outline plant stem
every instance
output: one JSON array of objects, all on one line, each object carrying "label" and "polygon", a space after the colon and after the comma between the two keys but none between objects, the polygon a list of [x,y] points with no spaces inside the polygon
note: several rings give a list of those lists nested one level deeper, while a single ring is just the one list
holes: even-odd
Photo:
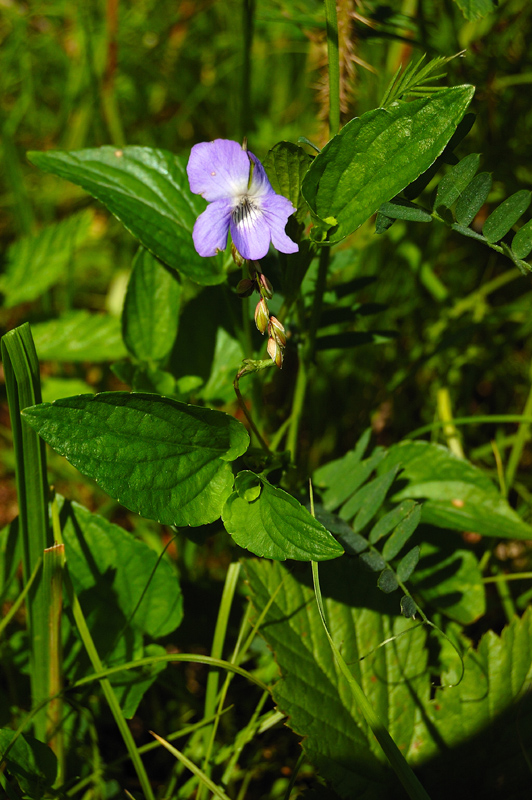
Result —
[{"label": "plant stem", "polygon": [[255,5],[255,0],[243,0],[243,54],[242,83],[241,88],[242,94],[241,98],[240,119],[240,135],[243,140],[247,135],[249,128],[249,121],[252,117],[251,112],[251,78],[252,62],[251,55],[253,36]]},{"label": "plant stem", "polygon": [[438,390],[437,397],[437,403],[438,413],[440,417],[445,424],[443,431],[446,441],[447,446],[452,453],[459,458],[464,459],[464,453],[458,432],[454,424],[453,419],[450,395],[448,388],[444,387]]},{"label": "plant stem", "polygon": [[[505,478],[506,492],[507,497],[513,483],[530,430],[530,422],[522,421],[516,436],[508,461]],[[523,412],[523,417],[528,417],[532,416],[532,386],[531,387],[525,405]]]},{"label": "plant stem", "polygon": [[327,35],[328,64],[329,74],[329,128],[331,137],[337,133],[340,127],[340,80],[339,57],[338,28],[336,0],[325,0],[326,27]]}]

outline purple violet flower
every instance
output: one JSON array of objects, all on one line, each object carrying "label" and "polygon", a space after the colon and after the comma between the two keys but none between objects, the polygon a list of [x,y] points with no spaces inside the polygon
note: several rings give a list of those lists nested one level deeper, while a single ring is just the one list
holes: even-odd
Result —
[{"label": "purple violet flower", "polygon": [[249,260],[259,260],[267,254],[270,242],[282,253],[293,253],[298,251],[298,246],[284,233],[288,218],[296,210],[288,199],[275,193],[262,165],[255,155],[243,149],[236,141],[217,139],[211,142],[197,144],[192,149],[187,168],[191,191],[204,197],[210,204],[197,219],[193,231],[194,246],[201,257],[213,256],[227,247],[227,237],[230,230],[234,245],[242,257]]}]

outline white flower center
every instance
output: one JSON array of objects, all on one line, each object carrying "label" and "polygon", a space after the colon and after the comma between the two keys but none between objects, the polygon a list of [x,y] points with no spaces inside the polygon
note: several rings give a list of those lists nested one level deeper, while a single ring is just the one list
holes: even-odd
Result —
[{"label": "white flower center", "polygon": [[232,219],[234,224],[239,225],[248,221],[257,214],[260,210],[259,204],[255,202],[248,195],[244,195],[239,198],[239,200],[232,213]]}]

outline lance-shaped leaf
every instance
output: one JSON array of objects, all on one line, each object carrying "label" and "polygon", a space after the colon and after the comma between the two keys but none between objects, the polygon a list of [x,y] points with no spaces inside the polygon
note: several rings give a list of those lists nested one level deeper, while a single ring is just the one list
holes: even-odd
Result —
[{"label": "lance-shaped leaf", "polygon": [[205,201],[190,192],[186,171],[186,159],[164,150],[133,146],[118,149],[110,146],[67,152],[55,151],[27,153],[29,160],[44,171],[53,173],[80,186],[104,204],[144,246],[169,266],[178,270],[195,282],[205,285],[220,283],[225,277],[221,258],[201,258],[195,251],[192,240],[192,229],[196,219],[206,206]]},{"label": "lance-shaped leaf", "polygon": [[250,441],[245,428],[233,418],[221,412],[177,402],[157,395],[116,392],[95,395],[82,395],[32,407],[25,412],[25,420],[58,452],[63,455],[84,474],[96,480],[104,491],[130,509],[148,518],[179,526],[206,524],[217,519],[234,484],[230,462],[245,452]]},{"label": "lance-shaped leaf", "polygon": [[320,561],[336,558],[344,553],[343,549],[329,532],[293,497],[283,490],[273,486],[252,473],[245,471],[237,476],[236,491],[229,497],[223,511],[222,517],[225,527],[236,543],[257,555],[278,560],[292,559],[307,561],[311,560]]},{"label": "lance-shaped leaf", "polygon": [[313,161],[303,181],[303,194],[311,209],[317,227],[315,239],[332,243],[340,241],[359,227],[384,203],[390,200],[430,167],[446,146],[472,99],[474,87],[465,85],[443,90],[432,97],[394,104],[388,109],[373,110],[351,121],[333,138]]},{"label": "lance-shaped leaf", "polygon": [[139,360],[148,362],[164,360],[172,349],[177,334],[181,293],[181,286],[177,273],[166,268],[147,250],[141,248],[135,257],[126,295],[122,317],[122,331],[124,341],[129,351]]}]

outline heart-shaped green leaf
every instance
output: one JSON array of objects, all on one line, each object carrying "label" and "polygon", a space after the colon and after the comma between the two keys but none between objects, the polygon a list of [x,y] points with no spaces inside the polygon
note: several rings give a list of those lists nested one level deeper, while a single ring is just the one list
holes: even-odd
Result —
[{"label": "heart-shaped green leaf", "polygon": [[196,253],[192,240],[192,229],[196,219],[206,206],[205,201],[190,192],[186,170],[186,160],[164,150],[133,146],[118,149],[109,145],[98,148],[67,152],[55,151],[27,153],[29,160],[44,171],[53,173],[80,186],[104,204],[144,246],[169,266],[178,270],[197,283],[210,285],[222,282],[225,277],[221,257],[203,258]]},{"label": "heart-shaped green leaf", "polygon": [[225,413],[182,403],[157,395],[111,392],[97,395],[81,395],[31,407],[24,412],[24,418],[49,444],[82,472],[97,481],[101,488],[128,508],[148,518],[178,526],[206,524],[217,519],[234,485],[230,462],[245,452],[250,440],[244,426]]},{"label": "heart-shaped green leaf", "polygon": [[[223,510],[222,517],[224,525],[237,544],[257,555],[279,560],[292,559],[306,561],[312,560],[319,561],[335,558],[343,554],[343,548],[325,528],[293,497],[283,490],[273,486],[252,473],[246,471],[237,475],[237,490],[229,498]],[[257,494],[257,480],[262,484],[262,490]]]}]

